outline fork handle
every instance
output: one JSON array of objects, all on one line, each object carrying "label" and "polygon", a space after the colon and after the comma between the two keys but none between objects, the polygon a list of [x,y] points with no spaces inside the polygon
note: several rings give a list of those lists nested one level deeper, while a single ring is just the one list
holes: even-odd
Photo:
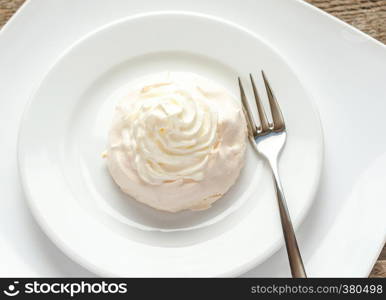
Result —
[{"label": "fork handle", "polygon": [[275,187],[279,209],[283,233],[284,237],[291,270],[292,276],[294,278],[307,278],[302,259],[297,242],[295,234],[287,206],[280,179],[278,171],[277,160],[273,162],[270,161],[270,165],[272,170]]}]

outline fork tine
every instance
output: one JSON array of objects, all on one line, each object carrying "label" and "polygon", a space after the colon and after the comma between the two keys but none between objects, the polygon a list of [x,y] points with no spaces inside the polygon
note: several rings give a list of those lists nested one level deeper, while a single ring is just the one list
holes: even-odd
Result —
[{"label": "fork tine", "polygon": [[279,106],[277,102],[276,98],[273,93],[269,83],[265,75],[264,71],[262,71],[262,74],[270,105],[273,123],[273,130],[280,130],[285,129],[285,125],[283,116]]},{"label": "fork tine", "polygon": [[270,126],[267,119],[264,107],[263,106],[258,93],[252,74],[249,74],[251,83],[252,85],[254,95],[258,113],[260,120],[261,127],[261,131],[262,133],[267,132],[270,128]]},{"label": "fork tine", "polygon": [[257,133],[257,127],[254,121],[248,102],[242,85],[240,77],[238,77],[238,81],[239,85],[241,98],[242,102],[243,111],[247,122],[247,124],[249,136],[254,137]]}]

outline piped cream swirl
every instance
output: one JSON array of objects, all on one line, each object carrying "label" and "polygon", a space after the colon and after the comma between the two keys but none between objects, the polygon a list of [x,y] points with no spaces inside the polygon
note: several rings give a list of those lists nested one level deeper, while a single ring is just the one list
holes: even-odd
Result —
[{"label": "piped cream swirl", "polygon": [[243,165],[246,145],[246,122],[239,103],[223,88],[210,81],[195,74],[179,72],[166,72],[142,77],[123,88],[117,97],[121,98],[116,108],[109,136],[109,145],[106,155],[108,168],[112,177],[122,191],[143,203],[160,210],[175,212],[186,209],[199,210],[210,208],[211,204],[224,195],[235,182]]},{"label": "piped cream swirl", "polygon": [[141,91],[131,113],[127,116],[125,127],[122,132],[124,146],[133,153],[133,164],[141,179],[150,184],[156,185],[180,179],[198,181],[203,180],[206,167],[217,138],[217,113],[207,100],[197,93],[195,94],[183,89],[174,82],[169,82],[147,85]]}]

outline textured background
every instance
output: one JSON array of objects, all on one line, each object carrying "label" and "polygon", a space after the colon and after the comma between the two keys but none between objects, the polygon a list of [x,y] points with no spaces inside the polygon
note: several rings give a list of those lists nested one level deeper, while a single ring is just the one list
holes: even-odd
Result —
[{"label": "textured background", "polygon": [[[365,32],[373,37],[386,44],[386,0],[305,0],[308,2],[318,7]],[[0,29],[20,6],[25,0],[0,0]],[[385,246],[369,277],[386,277],[386,246]]]}]

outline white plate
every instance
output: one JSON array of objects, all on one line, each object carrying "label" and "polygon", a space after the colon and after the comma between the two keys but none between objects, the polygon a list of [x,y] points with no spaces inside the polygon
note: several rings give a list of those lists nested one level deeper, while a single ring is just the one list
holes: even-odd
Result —
[{"label": "white plate", "polygon": [[[256,33],[277,48],[312,94],[322,118],[325,143],[325,161],[320,186],[315,201],[297,233],[306,268],[309,276],[344,276],[367,277],[371,270],[386,240],[385,196],[385,174],[368,174],[368,180],[378,184],[377,188],[372,187],[371,197],[366,189],[362,189],[362,173],[370,165],[379,164],[377,157],[386,151],[386,139],[379,138],[384,136],[384,117],[386,92],[383,82],[386,75],[386,49],[384,45],[343,22],[304,2],[296,0],[245,0],[241,6],[238,0],[130,0],[101,1],[89,0],[43,0],[39,1],[27,1],[0,32],[0,100],[0,134],[2,141],[0,152],[1,171],[0,189],[3,196],[0,211],[0,233],[5,249],[0,256],[0,276],[31,274],[47,277],[94,276],[60,251],[42,232],[32,216],[25,200],[17,171],[16,142],[20,118],[26,102],[37,85],[63,50],[89,32],[116,20],[140,13],[155,11],[177,10],[202,13],[220,17],[242,26]],[[283,247],[267,260],[243,276],[290,277],[286,252]],[[370,132],[364,124],[373,124]],[[361,192],[356,196],[353,188]],[[29,51],[22,51],[27,45]]]},{"label": "white plate", "polygon": [[256,73],[261,68],[266,71],[281,104],[288,128],[288,141],[280,163],[284,187],[294,225],[298,226],[311,205],[318,184],[322,159],[322,137],[319,119],[307,93],[289,67],[275,51],[254,34],[234,24],[220,19],[197,14],[179,13],[156,13],[127,18],[106,26],[81,39],[61,56],[45,77],[33,97],[25,113],[19,140],[19,161],[23,185],[33,212],[41,227],[61,249],[79,263],[98,274],[116,276],[227,276],[240,274],[264,260],[279,247],[282,237],[271,177],[266,167],[250,148],[247,153],[247,163],[237,184],[209,210],[203,212],[161,213],[136,202],[123,195],[111,181],[100,154],[104,149],[112,111],[116,101],[109,96],[130,80],[148,73],[166,70],[193,72],[216,80],[237,95],[236,79],[238,74]]}]

